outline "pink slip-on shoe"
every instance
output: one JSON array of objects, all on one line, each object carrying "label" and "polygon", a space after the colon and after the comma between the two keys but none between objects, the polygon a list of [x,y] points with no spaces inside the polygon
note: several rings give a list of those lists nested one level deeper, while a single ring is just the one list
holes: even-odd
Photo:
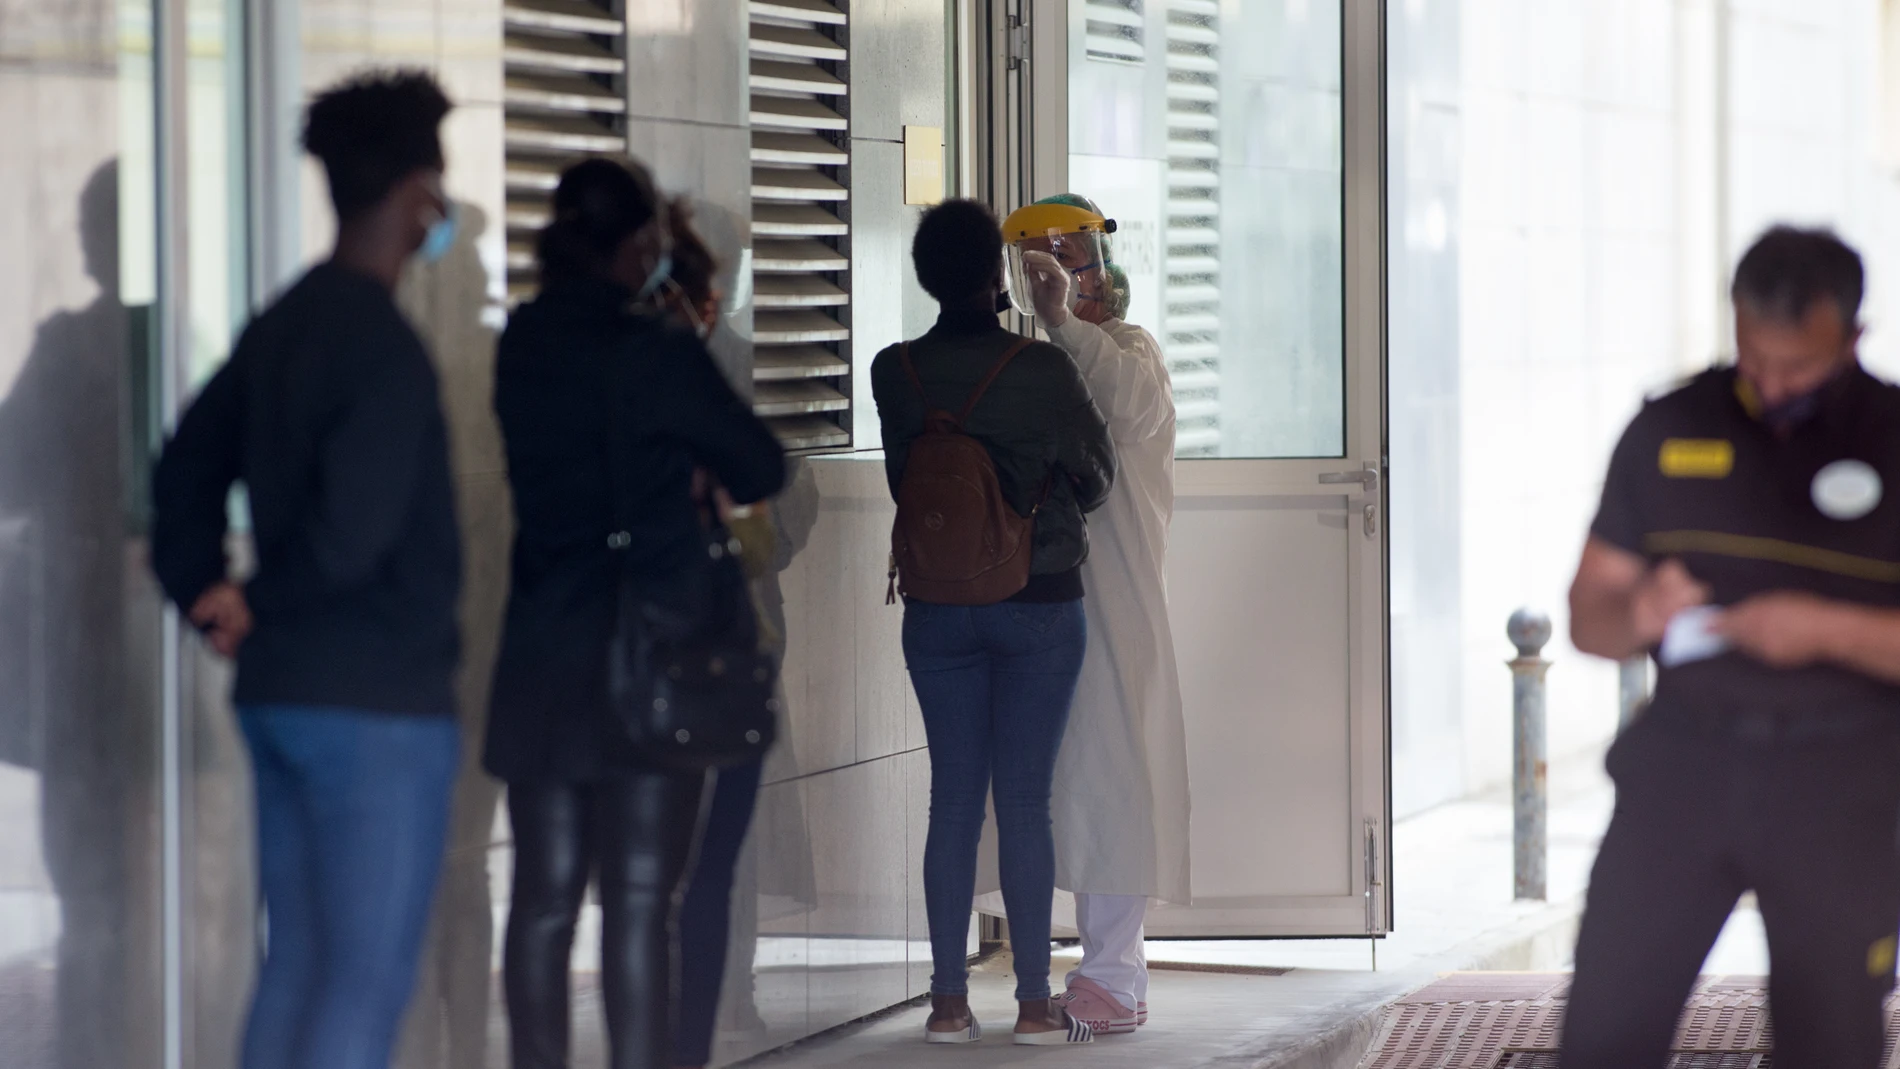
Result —
[{"label": "pink slip-on shoe", "polygon": [[1098,1035],[1123,1034],[1133,1032],[1137,1026],[1137,1011],[1124,1006],[1102,985],[1085,977],[1078,977],[1070,983],[1066,992],[1058,998],[1071,1016],[1085,1023]]},{"label": "pink slip-on shoe", "polygon": [[1144,1026],[1148,1021],[1149,1012],[1148,1005],[1144,1000],[1137,1003],[1137,1013],[1136,1022],[1137,1026]]}]

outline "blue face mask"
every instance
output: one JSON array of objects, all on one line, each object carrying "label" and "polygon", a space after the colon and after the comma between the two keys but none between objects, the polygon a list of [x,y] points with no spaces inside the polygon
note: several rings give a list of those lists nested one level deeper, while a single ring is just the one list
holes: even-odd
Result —
[{"label": "blue face mask", "polygon": [[457,205],[452,201],[446,201],[447,207],[445,213],[429,226],[417,255],[426,263],[434,264],[441,261],[454,246],[459,230],[459,213]]},{"label": "blue face mask", "polygon": [[662,251],[647,278],[635,295],[635,301],[644,301],[652,296],[671,278],[672,266],[672,259],[670,251]]},{"label": "blue face mask", "polygon": [[1761,420],[1779,433],[1786,434],[1811,421],[1820,410],[1823,390],[1819,389],[1784,400],[1774,406],[1767,406],[1762,410]]},{"label": "blue face mask", "polygon": [[1787,435],[1815,419],[1846,376],[1844,368],[1818,386],[1804,393],[1787,398],[1773,405],[1764,405],[1750,382],[1737,376],[1737,392],[1745,409],[1779,435]]}]

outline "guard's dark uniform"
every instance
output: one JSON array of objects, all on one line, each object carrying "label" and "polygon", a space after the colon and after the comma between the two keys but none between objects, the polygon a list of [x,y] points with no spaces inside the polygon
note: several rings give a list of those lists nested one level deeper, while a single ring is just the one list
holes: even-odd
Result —
[{"label": "guard's dark uniform", "polygon": [[[1781,671],[1735,653],[1661,671],[1651,709],[1612,747],[1607,764],[1618,790],[1615,814],[1592,873],[1563,1045],[1565,1069],[1656,1069],[1663,1065],[1678,1015],[1712,943],[1742,891],[1755,889],[1769,934],[1777,1069],[1875,1069],[1882,1051],[1882,999],[1893,987],[1896,924],[1900,914],[1900,689],[1834,666]],[[1797,591],[1875,606],[1900,608],[1900,390],[1856,368],[1826,390],[1817,413],[1783,440],[1754,418],[1733,369],[1715,369],[1643,409],[1615,449],[1593,535],[1654,562],[1678,557],[1724,607],[1768,591]]]}]

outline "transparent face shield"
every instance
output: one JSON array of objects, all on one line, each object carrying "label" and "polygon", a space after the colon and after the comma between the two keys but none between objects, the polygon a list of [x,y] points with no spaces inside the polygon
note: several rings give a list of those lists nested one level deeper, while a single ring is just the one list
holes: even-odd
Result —
[{"label": "transparent face shield", "polygon": [[1053,230],[1044,235],[1024,238],[1005,246],[1007,288],[1011,304],[1024,315],[1035,315],[1034,294],[1037,281],[1049,262],[1029,254],[1042,253],[1051,256],[1059,267],[1070,275],[1068,308],[1073,313],[1086,301],[1104,301],[1110,285],[1101,235],[1093,231],[1065,233]]}]

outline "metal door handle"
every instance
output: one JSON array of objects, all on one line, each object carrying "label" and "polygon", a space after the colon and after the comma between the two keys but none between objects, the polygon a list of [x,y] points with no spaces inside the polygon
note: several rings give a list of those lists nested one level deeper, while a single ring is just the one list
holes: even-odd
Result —
[{"label": "metal door handle", "polygon": [[1369,465],[1361,471],[1321,473],[1318,477],[1319,483],[1328,485],[1351,484],[1359,484],[1368,492],[1376,489],[1378,482],[1377,469]]}]

